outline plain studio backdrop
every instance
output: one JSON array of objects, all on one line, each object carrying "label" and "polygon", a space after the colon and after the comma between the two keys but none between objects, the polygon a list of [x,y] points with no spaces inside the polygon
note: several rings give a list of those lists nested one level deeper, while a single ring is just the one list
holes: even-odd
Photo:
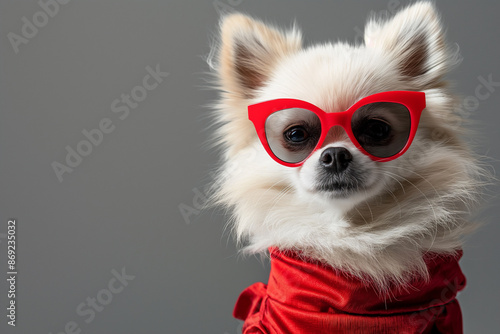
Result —
[{"label": "plain studio backdrop", "polygon": [[[217,29],[221,11],[240,11],[282,26],[290,26],[294,20],[303,30],[306,44],[339,40],[360,42],[366,19],[370,11],[386,15],[411,3],[403,0],[354,1],[283,1],[227,0],[208,1],[102,1],[34,0],[0,2],[0,278],[0,333],[95,333],[202,333],[231,334],[241,332],[241,323],[231,317],[232,308],[240,292],[251,283],[267,280],[269,265],[256,258],[239,258],[233,241],[223,229],[228,218],[222,210],[201,210],[205,191],[218,160],[217,153],[203,147],[210,135],[207,105],[215,100],[216,92],[206,89],[208,67],[204,60]],[[436,1],[447,29],[448,41],[460,48],[463,63],[449,75],[455,90],[469,102],[468,118],[476,122],[481,137],[476,140],[477,152],[487,156],[492,168],[500,169],[499,124],[500,87],[499,2],[494,0],[477,2]],[[490,188],[490,204],[479,215],[486,224],[467,241],[461,265],[468,280],[467,289],[459,294],[466,333],[498,333],[500,312],[499,226],[496,217],[500,212],[497,187]],[[8,326],[7,241],[7,219],[17,218],[16,328]],[[479,98],[477,88],[486,79],[498,84],[489,87],[488,96]]]}]

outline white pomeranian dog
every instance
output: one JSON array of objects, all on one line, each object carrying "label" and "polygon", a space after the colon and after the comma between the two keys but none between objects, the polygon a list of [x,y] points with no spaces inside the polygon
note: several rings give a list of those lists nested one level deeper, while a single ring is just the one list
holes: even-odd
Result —
[{"label": "white pomeranian dog", "polygon": [[457,111],[457,99],[450,91],[444,75],[458,62],[458,56],[446,43],[439,17],[432,3],[418,2],[402,10],[390,19],[371,18],[365,27],[364,44],[326,43],[303,47],[299,29],[282,30],[241,14],[226,15],[221,22],[221,37],[212,62],[221,96],[216,108],[218,131],[217,142],[223,149],[223,162],[214,191],[214,200],[232,210],[234,232],[246,253],[270,253],[272,269],[268,285],[257,283],[243,292],[233,314],[245,320],[244,333],[460,333],[462,329],[460,311],[455,295],[466,284],[458,265],[464,236],[476,227],[467,219],[479,193],[483,170],[464,140],[463,121]]}]

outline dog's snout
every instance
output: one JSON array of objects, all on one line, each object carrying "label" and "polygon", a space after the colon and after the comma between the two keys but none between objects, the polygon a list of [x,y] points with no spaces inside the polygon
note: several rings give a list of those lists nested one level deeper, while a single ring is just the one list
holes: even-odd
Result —
[{"label": "dog's snout", "polygon": [[335,173],[339,173],[343,171],[347,168],[349,164],[352,160],[352,156],[350,152],[346,148],[340,147],[332,147],[325,149],[322,153],[320,157],[320,162],[321,166],[331,172]]}]

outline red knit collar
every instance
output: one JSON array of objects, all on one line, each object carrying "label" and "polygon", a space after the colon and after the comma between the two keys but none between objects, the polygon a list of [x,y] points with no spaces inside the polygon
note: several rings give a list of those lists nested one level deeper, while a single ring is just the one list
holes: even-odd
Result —
[{"label": "red knit collar", "polygon": [[[460,269],[458,261],[462,255],[461,251],[455,256],[426,255],[425,259],[430,277],[427,281],[421,279],[413,281],[407,289],[392,287],[387,295],[382,295],[369,285],[359,279],[335,270],[328,266],[303,260],[294,252],[279,252],[276,248],[270,248],[271,270],[268,285],[258,283],[251,286],[242,293],[235,307],[234,316],[245,321],[245,329],[261,326],[271,332],[287,332],[298,333],[305,328],[315,328],[316,333],[321,333],[325,326],[330,330],[334,329],[341,333],[339,323],[347,323],[354,320],[357,325],[377,322],[379,317],[386,322],[389,315],[402,322],[399,326],[412,326],[405,323],[411,315],[411,321],[419,323],[422,328],[426,326],[434,326],[440,314],[446,323],[459,321],[460,329],[454,327],[457,332],[461,332],[461,316],[459,307],[455,299],[457,292],[465,287],[465,278]],[[248,333],[267,333],[263,330]],[[427,314],[429,310],[433,310],[431,314]],[[446,311],[447,304],[450,309]],[[419,315],[416,319],[415,314]]]}]

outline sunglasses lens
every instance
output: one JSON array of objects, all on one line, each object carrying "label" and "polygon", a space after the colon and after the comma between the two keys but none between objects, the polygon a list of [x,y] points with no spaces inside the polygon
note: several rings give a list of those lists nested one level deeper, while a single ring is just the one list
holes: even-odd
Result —
[{"label": "sunglasses lens", "polygon": [[405,146],[409,139],[411,124],[411,119],[409,110],[403,104],[388,102],[377,102],[362,106],[353,114],[351,122],[352,130],[355,137],[364,150],[375,157],[384,158],[393,156],[400,152]]},{"label": "sunglasses lens", "polygon": [[321,136],[321,124],[320,120],[316,114],[306,109],[296,108],[291,108],[275,112],[268,117],[265,124],[266,139],[274,155],[279,159],[288,163],[298,163],[306,159],[316,146]]}]

